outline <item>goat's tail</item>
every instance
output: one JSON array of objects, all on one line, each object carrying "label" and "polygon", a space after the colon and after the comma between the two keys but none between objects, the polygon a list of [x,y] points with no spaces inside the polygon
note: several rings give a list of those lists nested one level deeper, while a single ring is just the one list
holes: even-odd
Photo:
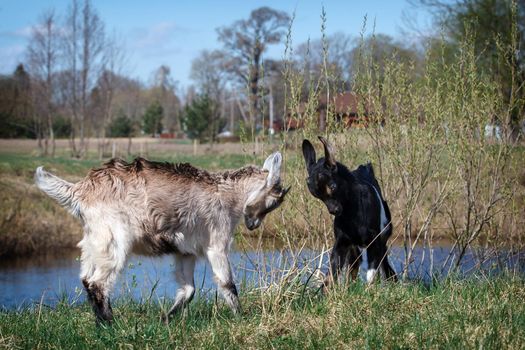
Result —
[{"label": "goat's tail", "polygon": [[80,215],[80,208],[78,200],[75,197],[72,188],[73,188],[73,184],[62,179],[44,170],[42,165],[36,169],[34,179],[37,187],[54,199],[61,205],[70,211],[74,216],[79,217]]}]

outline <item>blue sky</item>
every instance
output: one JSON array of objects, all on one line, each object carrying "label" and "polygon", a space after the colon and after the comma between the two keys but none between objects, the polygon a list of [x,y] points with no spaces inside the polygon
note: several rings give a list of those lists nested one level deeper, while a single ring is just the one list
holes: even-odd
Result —
[{"label": "blue sky", "polygon": [[[121,0],[91,0],[94,6],[105,23],[107,32],[116,32],[125,45],[128,59],[124,73],[148,83],[154,70],[163,64],[170,67],[173,78],[183,87],[187,87],[191,82],[189,76],[192,59],[202,50],[220,48],[215,28],[232,24],[235,20],[247,18],[253,9],[263,6],[267,6],[290,13],[295,10],[296,17],[293,28],[293,45],[304,42],[309,38],[320,38],[321,11],[323,4],[327,15],[327,33],[343,32],[358,37],[366,14],[370,28],[375,23],[375,32],[388,34],[396,38],[400,38],[400,30],[404,25],[402,18],[403,11],[423,23],[428,22],[428,14],[415,11],[406,0],[385,0],[351,1],[319,0],[226,1],[199,0],[187,1],[174,0],[168,1],[153,0],[143,1]],[[18,62],[23,61],[31,26],[37,23],[39,16],[47,10],[54,9],[57,14],[63,16],[71,0],[1,0],[0,5],[0,74],[12,73]],[[266,56],[276,58],[283,57],[284,45],[278,45],[270,49]]]}]

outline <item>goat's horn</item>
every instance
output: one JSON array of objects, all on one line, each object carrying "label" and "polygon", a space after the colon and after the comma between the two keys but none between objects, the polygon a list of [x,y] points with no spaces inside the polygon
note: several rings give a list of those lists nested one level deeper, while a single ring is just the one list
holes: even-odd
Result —
[{"label": "goat's horn", "polygon": [[333,150],[330,144],[324,137],[320,136],[319,135],[319,139],[322,143],[324,147],[325,155],[325,162],[328,166],[333,167],[337,166],[336,165],[336,161],[333,154]]}]

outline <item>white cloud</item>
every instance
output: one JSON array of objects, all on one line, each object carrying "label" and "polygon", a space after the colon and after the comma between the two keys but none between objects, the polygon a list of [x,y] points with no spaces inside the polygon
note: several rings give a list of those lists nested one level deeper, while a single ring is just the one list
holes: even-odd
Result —
[{"label": "white cloud", "polygon": [[138,28],[132,31],[132,37],[137,38],[133,42],[132,46],[136,49],[150,49],[168,46],[171,41],[173,41],[178,32],[184,32],[185,30],[177,25],[173,22],[160,22],[151,27],[145,29],[143,28]]},{"label": "white cloud", "polygon": [[0,37],[2,37],[14,39],[26,39],[30,37],[32,31],[32,27],[30,26],[26,26],[10,31],[0,31]]}]

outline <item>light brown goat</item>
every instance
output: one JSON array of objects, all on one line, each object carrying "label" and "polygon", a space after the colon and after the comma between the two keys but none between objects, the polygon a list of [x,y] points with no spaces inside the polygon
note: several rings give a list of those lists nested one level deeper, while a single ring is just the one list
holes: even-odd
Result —
[{"label": "light brown goat", "polygon": [[36,170],[35,181],[38,187],[61,204],[82,221],[84,228],[84,237],[78,245],[81,249],[81,279],[98,321],[112,321],[112,315],[109,294],[119,272],[125,265],[126,259],[130,252],[153,255],[174,254],[176,263],[175,277],[178,284],[174,305],[165,317],[166,322],[178,310],[192,300],[195,291],[193,274],[197,257],[206,257],[210,263],[218,286],[228,304],[236,313],[239,309],[238,295],[233,279],[228,256],[235,226],[243,215],[247,229],[253,230],[258,227],[266,215],[281,204],[288,190],[281,187],[280,172],[282,156],[277,152],[267,158],[262,169],[251,166],[222,173],[210,173],[187,164],[175,164],[153,162],[140,158],[131,163],[112,159],[101,168],[92,170],[82,181],[72,184],[45,171],[40,167]]}]

